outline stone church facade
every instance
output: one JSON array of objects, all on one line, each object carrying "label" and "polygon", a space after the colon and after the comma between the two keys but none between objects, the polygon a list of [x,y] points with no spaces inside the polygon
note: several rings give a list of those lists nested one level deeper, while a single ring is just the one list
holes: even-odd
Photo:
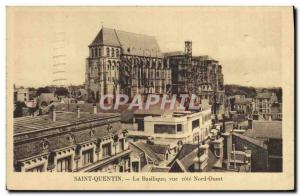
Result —
[{"label": "stone church facade", "polygon": [[88,92],[89,100],[95,102],[99,101],[100,95],[107,94],[126,94],[131,97],[137,94],[149,94],[147,93],[164,94],[169,90],[171,85],[171,70],[167,62],[163,57],[163,55],[155,38],[151,36],[133,33],[106,28],[102,28],[94,40],[89,46],[89,56],[86,60],[86,77],[85,84]]},{"label": "stone church facade", "polygon": [[192,41],[185,41],[184,51],[162,53],[156,39],[152,36],[133,33],[103,27],[89,46],[89,56],[86,60],[86,77],[85,84],[90,102],[98,102],[101,95],[108,94],[116,95],[117,94],[125,94],[131,97],[137,94],[145,95],[148,94],[164,94],[168,93],[179,94],[196,94],[203,99],[208,99],[214,110],[219,110],[224,103],[225,97],[224,84],[224,77],[222,71],[222,67],[217,60],[213,59],[208,56],[193,56],[192,51]]}]

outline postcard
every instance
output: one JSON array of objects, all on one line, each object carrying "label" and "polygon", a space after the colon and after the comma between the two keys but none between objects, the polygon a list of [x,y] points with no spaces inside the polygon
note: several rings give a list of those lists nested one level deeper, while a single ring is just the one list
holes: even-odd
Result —
[{"label": "postcard", "polygon": [[103,7],[99,6],[81,7],[45,7],[8,6],[6,43],[7,59],[6,69],[7,73],[7,140],[7,190],[98,190],[125,191],[130,190],[201,191],[242,190],[285,191],[295,190],[294,63],[294,7],[175,7]]}]

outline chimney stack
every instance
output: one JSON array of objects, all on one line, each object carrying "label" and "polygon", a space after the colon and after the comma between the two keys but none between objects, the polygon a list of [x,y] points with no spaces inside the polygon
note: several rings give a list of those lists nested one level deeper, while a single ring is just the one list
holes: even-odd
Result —
[{"label": "chimney stack", "polygon": [[179,152],[182,148],[183,144],[183,143],[180,139],[177,143],[178,149]]},{"label": "chimney stack", "polygon": [[56,110],[53,104],[50,108],[49,113],[49,117],[54,123],[56,120]]},{"label": "chimney stack", "polygon": [[80,116],[80,108],[81,107],[77,106],[77,117],[79,120]]},{"label": "chimney stack", "polygon": [[97,107],[95,103],[93,105],[93,114],[97,114]]}]

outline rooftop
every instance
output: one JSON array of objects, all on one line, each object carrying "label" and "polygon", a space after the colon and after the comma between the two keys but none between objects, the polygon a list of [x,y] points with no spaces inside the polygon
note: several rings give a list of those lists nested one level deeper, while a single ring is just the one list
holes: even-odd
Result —
[{"label": "rooftop", "polygon": [[151,170],[151,172],[169,172],[170,168],[168,167],[152,167]]},{"label": "rooftop", "polygon": [[154,36],[152,36],[123,31],[120,30],[103,27],[102,28],[93,41],[89,46],[106,45],[110,46],[121,47],[123,50],[123,54],[130,55],[144,56],[155,57],[162,57],[162,53],[161,52],[158,44]]},{"label": "rooftop", "polygon": [[[190,170],[194,163],[194,159],[197,157],[198,149],[198,144],[183,144],[183,145],[180,151],[175,158],[169,165],[170,166],[172,166],[174,162],[178,162],[176,163],[180,165],[180,167],[183,167],[185,171],[190,171]],[[208,151],[208,170],[210,171],[215,165],[218,160],[215,156],[211,149],[210,150],[211,146]],[[202,150],[203,152],[203,149],[199,149]]]},{"label": "rooftop", "polygon": [[165,51],[164,56],[168,57],[173,56],[182,56],[186,54],[182,51],[173,51],[171,52],[166,52]]},{"label": "rooftop", "polygon": [[266,138],[278,139],[282,139],[282,121],[275,121],[257,120],[253,120],[252,125],[252,130],[247,130],[245,134],[250,137],[257,138],[262,138],[262,139]]},{"label": "rooftop", "polygon": [[158,163],[163,161],[164,159],[164,154],[166,154],[169,149],[169,145],[152,144],[148,144],[141,141],[137,142],[131,143],[136,146],[144,152],[152,161],[156,161]]},{"label": "rooftop", "polygon": [[102,120],[114,117],[119,117],[119,114],[106,113],[90,114],[92,113],[82,112],[80,114],[80,118],[77,118],[77,114],[74,112],[56,112],[56,121],[54,121],[47,115],[37,116],[35,117],[29,116],[17,118],[14,118],[14,135],[31,132],[44,130],[49,129],[62,127],[69,126],[75,124],[93,121],[98,120]]}]

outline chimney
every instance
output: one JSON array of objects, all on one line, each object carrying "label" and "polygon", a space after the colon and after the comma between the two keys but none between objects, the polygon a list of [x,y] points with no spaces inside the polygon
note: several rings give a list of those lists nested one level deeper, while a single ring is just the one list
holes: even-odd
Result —
[{"label": "chimney", "polygon": [[77,117],[79,120],[80,116],[80,108],[81,107],[77,106]]},{"label": "chimney", "polygon": [[224,138],[223,143],[223,157],[225,160],[230,158],[229,157],[229,156],[232,150],[232,133],[226,132],[227,133],[223,133],[222,136]]},{"label": "chimney", "polygon": [[177,143],[178,149],[179,152],[182,148],[183,144],[183,143],[180,139]]},{"label": "chimney", "polygon": [[252,129],[253,119],[249,118],[248,121],[248,129]]},{"label": "chimney", "polygon": [[49,113],[49,117],[54,123],[56,120],[56,110],[53,104],[50,108]]},{"label": "chimney", "polygon": [[152,145],[154,145],[154,138],[150,136],[147,138],[147,139],[146,143]]},{"label": "chimney", "polygon": [[93,114],[97,114],[97,107],[95,103],[93,105]]},{"label": "chimney", "polygon": [[[207,170],[208,160],[208,150],[209,146],[203,142],[199,147],[198,151],[197,149],[198,156],[197,156],[193,159],[193,163],[194,169],[196,172],[202,172]],[[202,156],[203,155],[205,156]]]},{"label": "chimney", "polygon": [[223,118],[222,121],[223,121],[222,124],[223,125],[222,128],[221,132],[224,133],[226,132],[226,125],[225,120],[225,116],[223,113],[222,118]]}]

